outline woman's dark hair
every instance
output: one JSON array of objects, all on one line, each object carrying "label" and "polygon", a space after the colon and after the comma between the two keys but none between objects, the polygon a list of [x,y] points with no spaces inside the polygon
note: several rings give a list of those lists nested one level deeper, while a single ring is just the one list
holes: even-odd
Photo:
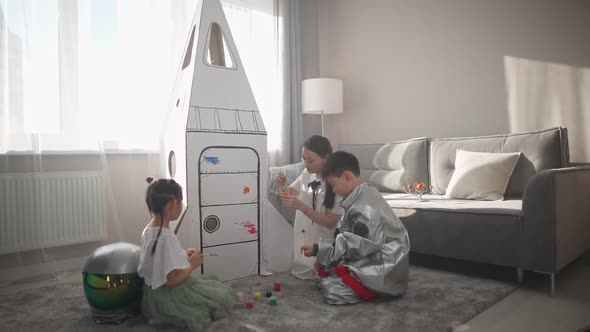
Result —
[{"label": "woman's dark hair", "polygon": [[321,157],[325,158],[332,154],[332,148],[330,143],[328,139],[322,136],[316,135],[312,135],[302,146],[315,153]]},{"label": "woman's dark hair", "polygon": [[163,215],[165,206],[172,200],[176,199],[181,200],[182,198],[182,188],[178,183],[171,179],[159,179],[155,180],[149,176],[146,180],[149,184],[145,195],[146,202],[149,212],[160,217],[160,227],[153,247],[151,251],[152,256],[155,251],[158,239],[161,233],[163,222]]},{"label": "woman's dark hair", "polygon": [[[326,138],[322,136],[317,135],[313,135],[302,145],[307,149],[315,153],[323,158],[328,158],[332,153],[332,149],[330,141]],[[335,201],[335,194],[332,187],[329,183],[325,182],[326,186],[326,192],[323,204],[324,207],[328,210],[332,209],[334,205]]]}]

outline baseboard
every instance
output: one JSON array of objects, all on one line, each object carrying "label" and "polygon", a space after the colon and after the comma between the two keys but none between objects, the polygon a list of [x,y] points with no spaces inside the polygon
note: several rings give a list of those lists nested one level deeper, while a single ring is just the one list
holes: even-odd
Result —
[{"label": "baseboard", "polygon": [[83,267],[86,257],[77,257],[73,258],[50,261],[44,263],[8,268],[4,268],[0,269],[0,281],[10,281],[27,279],[49,274],[55,274],[69,270],[78,270],[82,272]]}]

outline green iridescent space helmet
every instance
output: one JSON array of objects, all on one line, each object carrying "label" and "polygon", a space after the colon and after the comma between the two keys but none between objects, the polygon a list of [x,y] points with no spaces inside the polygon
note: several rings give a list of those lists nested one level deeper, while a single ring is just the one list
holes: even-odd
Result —
[{"label": "green iridescent space helmet", "polygon": [[143,279],[138,276],[137,273],[123,274],[120,275],[112,274],[101,275],[89,273],[83,273],[84,291],[89,304],[94,307],[103,310],[117,310],[128,306],[138,299],[141,299],[143,283]]},{"label": "green iridescent space helmet", "polygon": [[137,268],[139,261],[140,247],[129,243],[119,242],[98,248],[87,258],[83,273],[83,286],[85,295],[91,309],[93,319],[99,323],[117,323],[140,313],[143,284],[143,280],[137,273]]}]

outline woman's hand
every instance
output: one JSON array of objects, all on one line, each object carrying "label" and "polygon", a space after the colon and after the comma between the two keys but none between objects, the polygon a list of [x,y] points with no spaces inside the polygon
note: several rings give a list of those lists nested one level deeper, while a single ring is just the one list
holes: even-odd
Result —
[{"label": "woman's hand", "polygon": [[188,260],[191,267],[196,268],[202,264],[203,262],[203,254],[200,252],[195,250],[195,252],[189,256]]},{"label": "woman's hand", "polygon": [[197,250],[193,248],[189,248],[185,250],[185,251],[187,255],[187,257],[189,257],[196,252],[197,252]]},{"label": "woman's hand", "polygon": [[276,181],[279,186],[281,186],[285,185],[287,181],[287,177],[283,174],[282,173],[278,173],[276,177]]},{"label": "woman's hand", "polygon": [[308,257],[312,257],[313,255],[313,251],[314,245],[312,244],[305,244],[300,247],[300,251],[304,254],[304,256]]},{"label": "woman's hand", "polygon": [[294,195],[292,194],[291,188],[289,188],[290,190],[281,193],[281,199],[283,203],[286,207],[289,207],[297,209],[302,210],[307,206],[302,202]]}]

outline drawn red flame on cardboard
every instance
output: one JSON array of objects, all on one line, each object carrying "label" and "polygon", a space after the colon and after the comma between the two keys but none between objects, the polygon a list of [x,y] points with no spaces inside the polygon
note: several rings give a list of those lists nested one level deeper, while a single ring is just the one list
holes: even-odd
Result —
[{"label": "drawn red flame on cardboard", "polygon": [[243,189],[243,193],[244,195],[249,193],[250,192],[250,188],[247,186],[246,185]]},{"label": "drawn red flame on cardboard", "polygon": [[249,233],[254,235],[255,234],[257,233],[256,226],[256,225],[248,221],[247,221],[239,223],[249,232]]}]

